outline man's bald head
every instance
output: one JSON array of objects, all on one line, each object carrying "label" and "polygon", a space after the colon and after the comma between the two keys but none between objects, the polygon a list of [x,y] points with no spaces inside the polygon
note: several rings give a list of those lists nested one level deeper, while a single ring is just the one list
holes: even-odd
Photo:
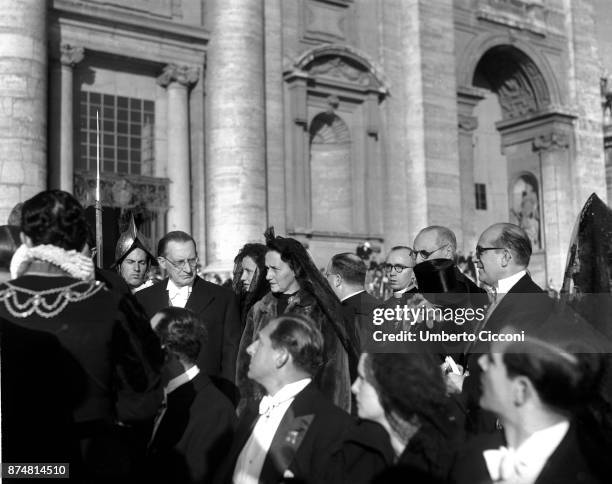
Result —
[{"label": "man's bald head", "polygon": [[529,237],[525,231],[517,225],[509,223],[498,223],[492,225],[484,231],[480,238],[485,245],[478,243],[483,247],[488,246],[492,246],[504,248],[510,251],[516,265],[525,268],[529,263],[532,252],[532,247]]},{"label": "man's bald head", "polygon": [[529,238],[525,231],[516,225],[508,223],[499,223],[491,226],[485,230],[479,238],[476,250],[476,266],[479,272],[480,281],[495,287],[498,281],[511,276],[525,269],[528,265],[532,250]]},{"label": "man's bald head", "polygon": [[446,227],[440,226],[430,226],[421,230],[416,237],[414,241],[414,249],[417,254],[417,264],[428,259],[441,258],[453,260],[456,256],[457,244],[455,235],[451,230]]}]

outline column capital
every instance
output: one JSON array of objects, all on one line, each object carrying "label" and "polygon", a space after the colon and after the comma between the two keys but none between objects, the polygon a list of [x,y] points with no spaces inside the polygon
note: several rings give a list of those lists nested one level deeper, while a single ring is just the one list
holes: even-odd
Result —
[{"label": "column capital", "polygon": [[162,74],[157,79],[157,83],[163,87],[167,87],[172,83],[176,82],[183,86],[188,87],[198,81],[200,76],[200,68],[186,65],[169,64],[164,67]]},{"label": "column capital", "polygon": [[84,48],[79,46],[75,46],[68,44],[62,44],[60,47],[60,60],[61,64],[66,66],[73,67],[84,59]]},{"label": "column capital", "polygon": [[478,126],[478,121],[477,117],[459,113],[458,118],[458,125],[460,129],[465,132],[470,132],[475,130]]},{"label": "column capital", "polygon": [[535,137],[533,141],[533,147],[534,151],[542,151],[563,150],[568,148],[570,143],[569,137],[567,133],[555,132],[553,132]]}]

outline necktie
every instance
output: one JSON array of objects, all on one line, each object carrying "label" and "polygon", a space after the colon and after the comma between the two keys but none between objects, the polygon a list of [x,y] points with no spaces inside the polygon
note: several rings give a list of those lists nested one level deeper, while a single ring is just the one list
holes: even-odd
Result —
[{"label": "necktie", "polygon": [[166,411],[167,407],[167,395],[164,390],[164,396],[161,404],[158,410],[155,418],[153,431],[148,445],[149,447],[153,441],[162,419]]}]

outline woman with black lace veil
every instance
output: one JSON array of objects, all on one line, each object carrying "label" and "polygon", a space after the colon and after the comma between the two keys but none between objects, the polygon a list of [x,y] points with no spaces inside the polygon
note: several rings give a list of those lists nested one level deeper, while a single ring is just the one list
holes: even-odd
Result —
[{"label": "woman with black lace veil", "polygon": [[340,407],[348,411],[351,405],[350,385],[356,370],[359,344],[354,325],[346,320],[340,302],[302,244],[295,239],[275,236],[273,228],[269,228],[264,235],[266,239],[266,252],[265,259],[266,277],[271,290],[250,309],[239,347],[236,382],[241,392],[242,402],[240,407],[262,397],[262,392],[247,377],[249,361],[246,349],[257,336],[257,332],[280,314],[296,313],[308,316],[316,322],[324,337],[324,363],[314,380],[321,391]]},{"label": "woman with black lace veil", "polygon": [[[50,401],[58,402],[58,412],[69,413],[72,424],[67,433],[79,449],[83,482],[121,482],[129,479],[130,470],[129,429],[154,417],[161,400],[161,391],[159,373],[162,361],[161,349],[150,344],[155,337],[146,320],[139,320],[125,313],[122,295],[107,288],[105,284],[95,280],[93,261],[81,252],[86,245],[88,230],[84,209],[72,195],[58,190],[42,192],[25,202],[22,210],[21,231],[22,243],[11,260],[11,280],[0,285],[0,316],[21,331],[12,333],[18,343],[21,333],[36,337],[38,351],[31,355],[36,364],[29,362],[21,379],[30,383],[30,390],[25,394],[25,385],[3,390],[3,407],[15,408],[16,402],[27,404],[26,400],[35,400],[20,412],[36,412],[35,406],[47,406]],[[25,455],[11,455],[20,462],[54,462],[53,457],[27,455],[27,443],[19,448]],[[37,441],[44,430],[28,429],[32,432],[21,436],[24,441]],[[47,359],[42,360],[40,354],[46,348],[54,348]],[[72,461],[72,473],[77,471],[78,462]],[[18,442],[6,442],[9,447]]]}]

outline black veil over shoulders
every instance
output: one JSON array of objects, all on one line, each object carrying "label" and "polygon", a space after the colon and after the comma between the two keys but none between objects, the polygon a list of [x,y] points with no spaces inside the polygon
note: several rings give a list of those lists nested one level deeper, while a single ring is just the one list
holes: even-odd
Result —
[{"label": "black veil over shoulders", "polygon": [[[600,334],[602,339],[612,341],[612,210],[594,192],[586,202],[575,225],[570,244],[561,295],[561,302],[568,305]],[[612,451],[612,354],[603,354],[603,369],[597,396],[575,416],[580,430],[579,435],[582,447],[588,450],[587,455],[594,456],[610,455]],[[612,470],[612,464],[598,459],[601,474],[608,475]]]}]

